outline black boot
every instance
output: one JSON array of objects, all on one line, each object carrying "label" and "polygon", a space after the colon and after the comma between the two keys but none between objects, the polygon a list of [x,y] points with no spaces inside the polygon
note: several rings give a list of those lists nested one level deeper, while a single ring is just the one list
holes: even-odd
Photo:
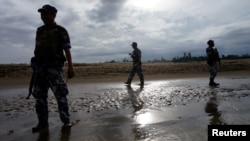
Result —
[{"label": "black boot", "polygon": [[213,78],[210,78],[209,85],[209,86],[213,86]]},{"label": "black boot", "polygon": [[219,83],[213,82],[215,86],[221,85]]},{"label": "black boot", "polygon": [[132,79],[131,78],[127,78],[129,79],[125,82],[123,83],[130,86],[131,84]]},{"label": "black boot", "polygon": [[214,78],[210,78],[209,86],[214,86],[212,87],[217,86],[219,85],[219,83],[215,83],[214,80]]},{"label": "black boot", "polygon": [[49,128],[49,124],[47,123],[43,123],[45,124],[39,124],[36,126],[32,128],[32,132],[35,133],[40,131],[44,129],[48,129]]},{"label": "black boot", "polygon": [[140,85],[143,86],[144,86],[144,77],[142,73],[139,77],[140,77]]}]

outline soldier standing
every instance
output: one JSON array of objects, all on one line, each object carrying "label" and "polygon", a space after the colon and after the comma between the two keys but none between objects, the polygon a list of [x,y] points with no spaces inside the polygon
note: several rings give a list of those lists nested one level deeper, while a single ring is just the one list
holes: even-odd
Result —
[{"label": "soldier standing", "polygon": [[134,77],[135,73],[137,73],[140,79],[140,85],[143,86],[144,84],[144,77],[142,71],[141,64],[142,66],[141,57],[141,50],[137,47],[137,43],[136,42],[132,42],[131,47],[132,45],[133,50],[134,49],[132,53],[129,53],[129,54],[131,57],[133,61],[133,66],[130,74],[126,82],[125,83],[125,84],[130,85]]},{"label": "soldier standing", "polygon": [[220,83],[215,83],[214,80],[217,75],[217,63],[218,61],[221,66],[221,64],[219,54],[216,48],[214,48],[215,45],[213,40],[210,40],[207,42],[208,46],[206,49],[207,59],[208,68],[210,73],[210,77],[209,86],[218,86],[219,84]]},{"label": "soldier standing", "polygon": [[36,36],[36,40],[34,54],[34,58],[31,64],[34,74],[34,89],[33,93],[32,93],[36,100],[35,107],[38,119],[38,124],[31,131],[36,132],[43,128],[48,128],[48,104],[47,100],[49,87],[53,92],[58,104],[58,109],[61,121],[64,123],[64,126],[71,126],[68,104],[67,96],[68,90],[67,86],[63,78],[63,67],[66,60],[68,67],[67,74],[68,72],[68,78],[74,78],[74,71],[72,62],[70,49],[71,47],[70,43],[70,39],[67,30],[63,27],[56,24],[55,19],[57,13],[57,9],[50,5],[45,5],[37,11],[41,13],[41,19],[45,25],[37,28]]}]

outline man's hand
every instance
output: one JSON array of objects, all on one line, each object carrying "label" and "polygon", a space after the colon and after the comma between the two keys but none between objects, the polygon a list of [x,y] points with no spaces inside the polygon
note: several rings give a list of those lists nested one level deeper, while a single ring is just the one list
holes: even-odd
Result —
[{"label": "man's hand", "polygon": [[67,76],[69,79],[73,78],[75,75],[73,68],[69,67],[68,69]]},{"label": "man's hand", "polygon": [[70,79],[74,77],[75,73],[74,72],[72,60],[71,56],[70,47],[68,47],[64,49],[66,56],[68,64],[67,79]]}]

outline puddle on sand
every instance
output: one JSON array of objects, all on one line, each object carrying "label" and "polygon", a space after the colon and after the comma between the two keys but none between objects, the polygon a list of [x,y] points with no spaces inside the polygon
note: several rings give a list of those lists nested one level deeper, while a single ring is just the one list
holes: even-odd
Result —
[{"label": "puddle on sand", "polygon": [[[80,119],[80,122],[71,129],[70,136],[67,136],[69,132],[60,132],[61,125],[57,110],[57,104],[51,92],[49,98],[50,124],[49,135],[49,139],[46,139],[47,134],[31,134],[30,129],[36,122],[34,106],[35,102],[33,98],[26,100],[27,89],[23,87],[8,89],[0,89],[0,112],[2,121],[9,121],[7,122],[1,122],[0,136],[7,139],[16,140],[24,139],[28,141],[38,139],[44,137],[44,141],[55,140],[60,140],[61,136],[75,141],[90,140],[96,141],[103,140],[115,141],[116,140],[124,141],[131,140],[153,140],[157,141],[166,140],[195,140],[207,140],[207,124],[249,124],[250,114],[249,97],[250,91],[249,78],[243,78],[233,79],[227,78],[219,79],[221,85],[216,88],[211,88],[207,86],[207,79],[203,78],[197,79],[183,79],[164,81],[148,81],[143,88],[135,83],[131,87],[127,87],[122,84],[116,83],[75,84],[69,84],[70,93],[69,98],[70,111],[73,119]],[[21,129],[22,133],[18,133],[16,129]],[[13,126],[9,127],[10,122]],[[31,116],[32,120],[28,120]]]}]

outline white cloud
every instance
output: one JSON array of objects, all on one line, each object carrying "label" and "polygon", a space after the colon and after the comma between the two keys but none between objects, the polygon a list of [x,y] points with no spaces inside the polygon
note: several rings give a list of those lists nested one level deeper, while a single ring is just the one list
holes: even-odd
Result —
[{"label": "white cloud", "polygon": [[[184,0],[135,0],[79,0],[69,1],[65,0],[51,1],[52,0],[40,1],[27,0],[21,1],[14,1],[2,0],[0,3],[1,7],[0,24],[0,43],[0,63],[28,63],[33,54],[35,33],[37,27],[43,24],[37,11],[44,4],[50,4],[55,6],[58,10],[56,21],[68,30],[71,38],[72,47],[73,61],[80,62],[100,62],[112,60],[121,60],[125,57],[128,57],[127,53],[132,51],[130,45],[132,41],[137,41],[142,51],[144,60],[146,60],[163,57],[171,60],[174,56],[181,56],[184,51],[192,51],[192,54],[203,55],[207,40],[211,38],[215,40],[217,46],[221,48],[221,54],[239,53],[237,54],[249,53],[250,16],[250,12],[249,8],[250,4],[249,0],[229,0],[209,0]],[[10,60],[8,54],[14,54]],[[237,46],[237,51],[234,46]]]}]

